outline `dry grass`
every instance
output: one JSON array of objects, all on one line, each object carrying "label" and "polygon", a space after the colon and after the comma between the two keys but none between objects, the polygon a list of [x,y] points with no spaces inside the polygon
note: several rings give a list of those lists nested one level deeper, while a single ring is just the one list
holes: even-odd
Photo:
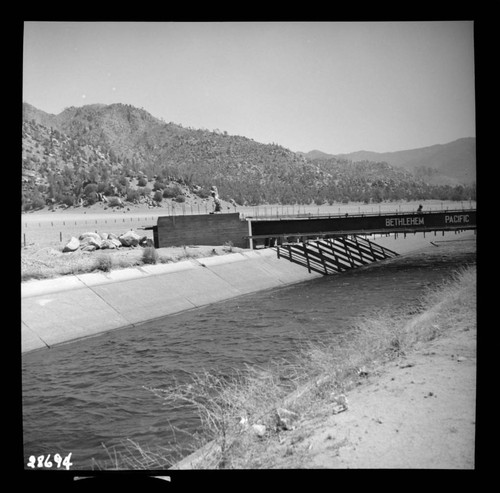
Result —
[{"label": "dry grass", "polygon": [[63,254],[61,245],[55,245],[50,247],[39,248],[33,247],[21,250],[21,281],[47,279],[68,275],[74,275],[97,271],[102,271],[106,272],[148,264],[177,262],[185,260],[239,252],[243,250],[229,246],[187,246],[155,249],[154,247],[148,247],[122,248],[114,250],[99,250],[92,252],[76,251]]},{"label": "dry grass", "polygon": [[[222,376],[206,371],[191,375],[189,382],[166,389],[150,389],[160,398],[171,404],[187,403],[197,411],[203,428],[203,441],[197,444],[206,443],[187,467],[204,469],[227,468],[272,468],[274,461],[272,451],[274,444],[281,442],[284,430],[277,415],[278,410],[284,408],[296,414],[299,427],[301,420],[321,420],[321,410],[332,403],[339,394],[348,391],[368,374],[376,373],[378,367],[389,361],[402,357],[429,341],[455,330],[467,330],[476,325],[476,267],[471,266],[457,271],[449,280],[431,290],[421,301],[419,310],[409,313],[375,313],[357,319],[348,336],[339,344],[338,335],[322,342],[305,344],[299,356],[289,361],[281,361],[268,368],[247,368],[230,376]],[[145,451],[138,447],[136,451],[128,450],[138,458],[133,465],[129,459],[126,464],[146,468],[151,466],[151,455],[145,456]],[[300,443],[295,443],[288,449],[290,465],[300,463]],[[265,433],[260,437],[254,432],[253,425],[265,425]],[[157,468],[166,461],[160,457],[153,468]],[[294,438],[300,442],[299,432]]]}]

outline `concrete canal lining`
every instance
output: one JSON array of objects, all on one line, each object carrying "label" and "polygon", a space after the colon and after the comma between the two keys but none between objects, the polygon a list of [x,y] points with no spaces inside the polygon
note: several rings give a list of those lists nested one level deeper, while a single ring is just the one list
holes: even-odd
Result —
[{"label": "concrete canal lining", "polygon": [[[293,284],[323,276],[284,259],[278,259],[275,250],[263,249],[157,265],[148,265],[114,271],[67,276],[55,279],[25,282],[21,284],[21,349],[23,353],[99,334],[111,330],[132,326],[171,314],[261,290]],[[393,237],[379,237],[374,240],[378,245],[394,249],[402,255],[426,248],[434,248],[447,241],[472,240],[476,235],[472,230],[460,233],[449,232],[438,235],[417,235]]]},{"label": "concrete canal lining", "polygon": [[254,250],[214,257],[182,261],[176,263],[144,266],[103,273],[92,273],[62,277],[56,279],[24,282],[21,286],[21,349],[23,353],[99,334],[111,330],[135,325],[168,315],[241,295],[321,277],[320,274],[310,273],[302,267],[277,257],[274,250]]}]

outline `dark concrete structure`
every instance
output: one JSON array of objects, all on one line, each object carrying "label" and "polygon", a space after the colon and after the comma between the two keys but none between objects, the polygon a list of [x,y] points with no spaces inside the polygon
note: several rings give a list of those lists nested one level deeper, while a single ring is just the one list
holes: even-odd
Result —
[{"label": "dark concrete structure", "polygon": [[240,218],[239,212],[227,214],[211,214],[176,216],[162,216],[158,217],[157,225],[153,227],[154,239],[155,248],[164,247],[190,245],[223,245],[230,242],[233,246],[241,248],[248,248],[248,225],[246,220]]}]

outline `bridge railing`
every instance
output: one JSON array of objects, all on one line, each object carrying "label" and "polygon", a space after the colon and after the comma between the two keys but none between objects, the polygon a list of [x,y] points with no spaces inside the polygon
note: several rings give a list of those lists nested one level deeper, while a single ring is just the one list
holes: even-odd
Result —
[{"label": "bridge railing", "polygon": [[476,201],[464,201],[460,202],[425,204],[422,211],[418,212],[418,206],[413,203],[409,204],[398,204],[396,207],[391,204],[386,204],[372,205],[374,204],[360,205],[322,206],[317,207],[300,205],[293,206],[281,205],[269,206],[254,206],[250,212],[248,207],[239,207],[240,216],[245,219],[260,220],[264,220],[268,219],[273,220],[280,218],[286,219],[295,218],[329,218],[342,217],[347,215],[352,217],[357,216],[363,217],[368,216],[393,215],[416,213],[457,212],[467,210],[476,210]]}]

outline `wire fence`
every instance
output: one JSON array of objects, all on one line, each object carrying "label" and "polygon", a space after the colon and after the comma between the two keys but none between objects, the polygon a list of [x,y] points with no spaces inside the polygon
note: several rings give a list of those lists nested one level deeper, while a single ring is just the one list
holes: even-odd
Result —
[{"label": "wire fence", "polygon": [[[41,221],[37,222],[30,221],[22,223],[22,231],[21,246],[26,247],[32,244],[43,246],[59,243],[67,242],[73,236],[78,237],[83,233],[87,232],[108,233],[119,235],[130,230],[139,230],[156,224],[157,216],[138,216],[112,217],[107,218],[68,220]],[[145,230],[140,233],[144,236],[153,237],[152,231]]]}]

